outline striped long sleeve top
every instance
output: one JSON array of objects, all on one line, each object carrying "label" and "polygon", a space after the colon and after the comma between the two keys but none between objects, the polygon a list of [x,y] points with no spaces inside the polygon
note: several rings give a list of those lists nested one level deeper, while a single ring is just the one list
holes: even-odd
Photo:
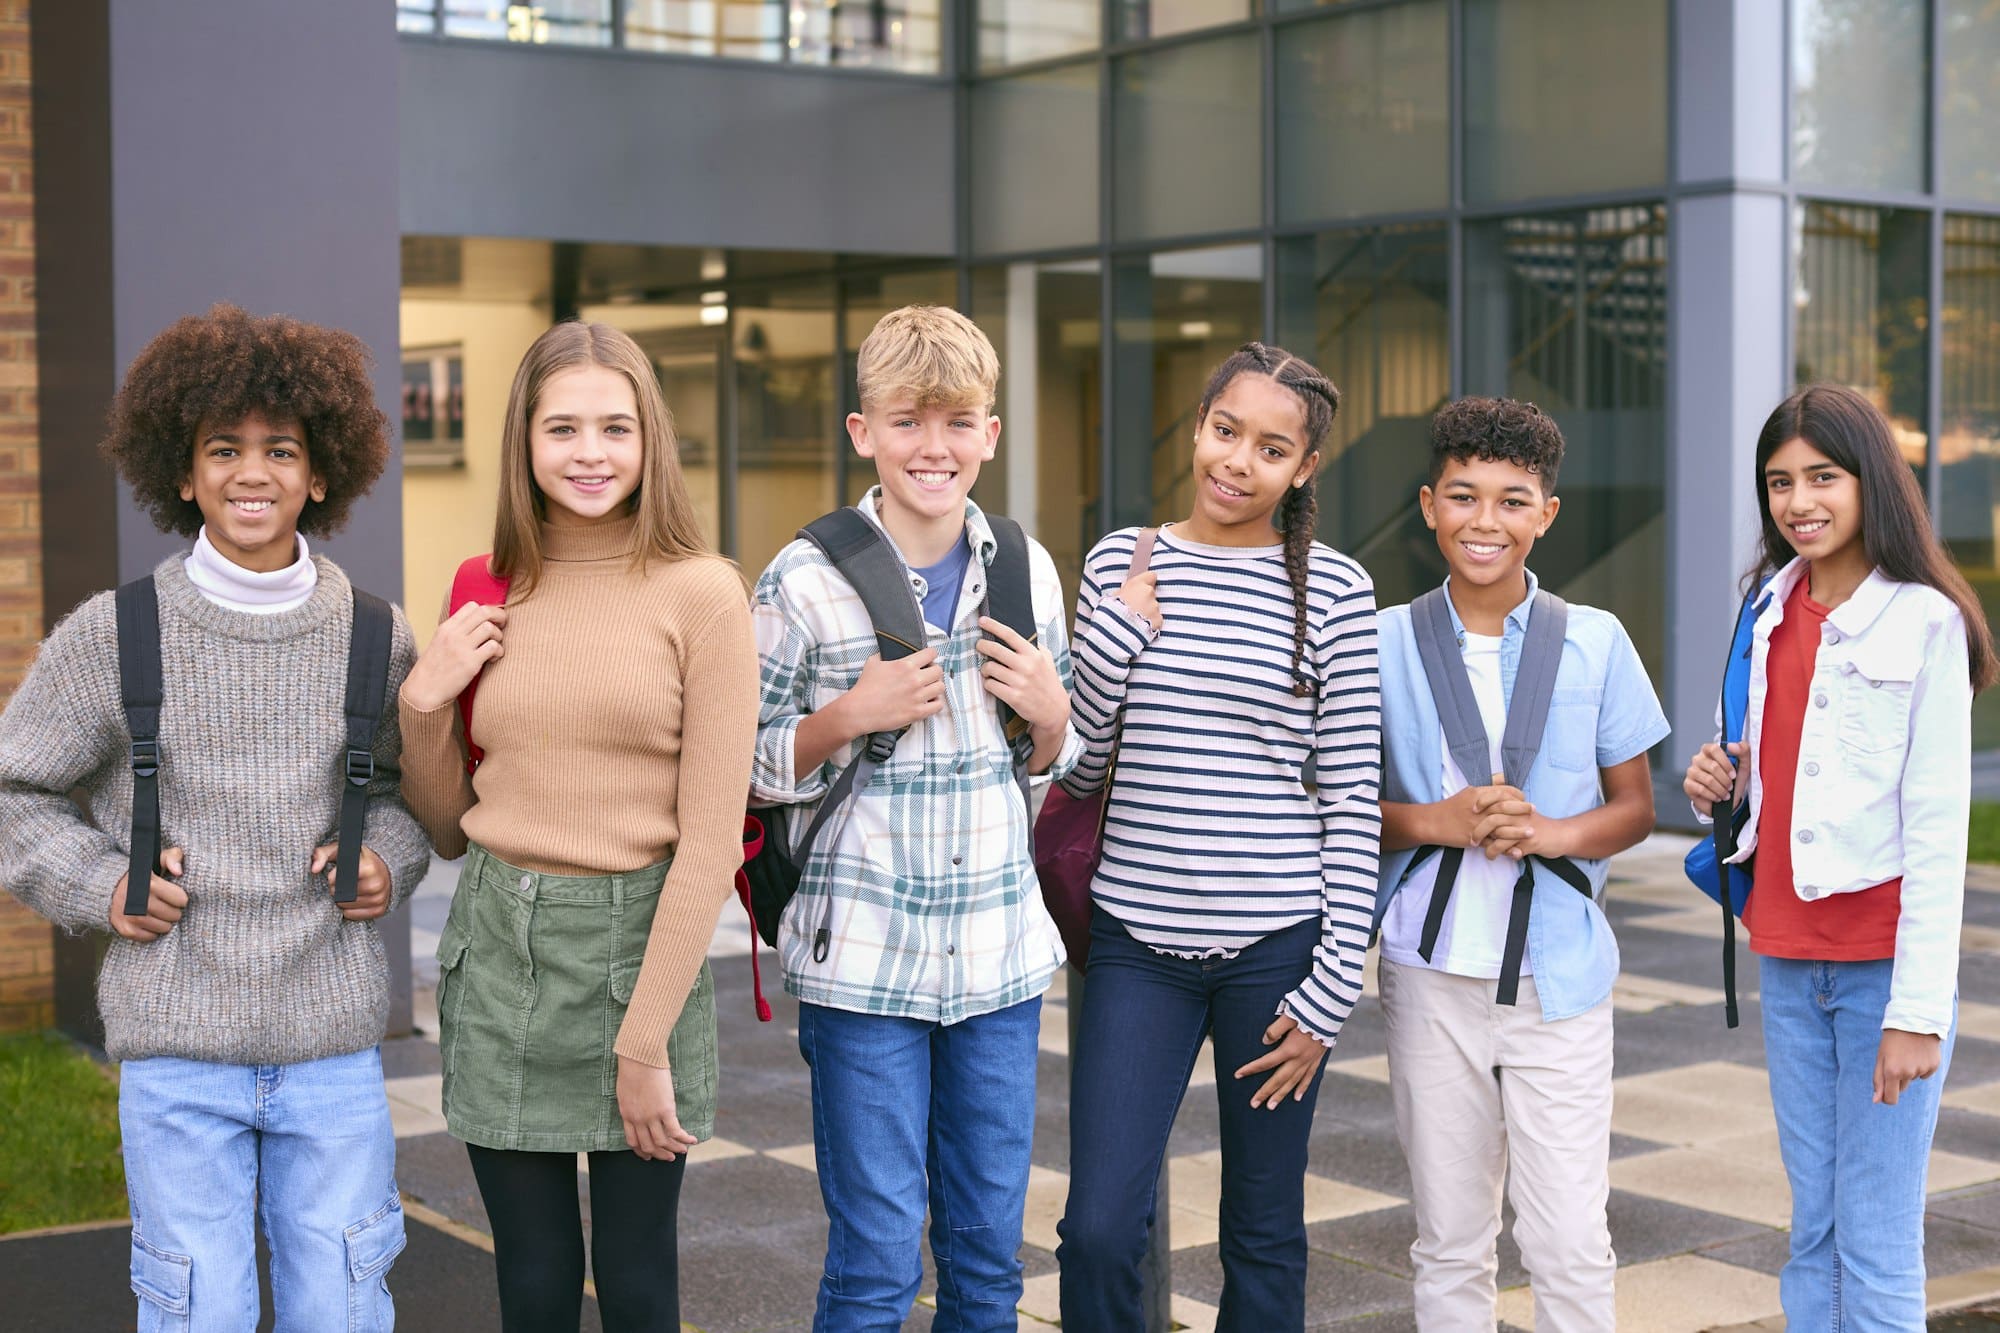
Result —
[{"label": "striped long sleeve top", "polygon": [[[1293,693],[1294,600],[1282,547],[1228,548],[1192,544],[1169,527],[1161,531],[1151,559],[1164,626],[1156,632],[1114,596],[1129,567],[1137,529],[1120,530],[1101,540],[1086,559],[1073,645],[1074,721],[1085,751],[1063,786],[1079,797],[1102,787],[1117,743],[1094,898],[1142,944],[1180,956],[1230,955],[1283,928],[1317,917],[1323,923],[1313,970],[1280,1008],[1313,1037],[1331,1047],[1359,995],[1377,882],[1379,851],[1380,702],[1373,585],[1361,566],[1323,544],[1310,548],[1307,647],[1300,667],[1314,687],[1307,698]],[[1316,783],[1305,785],[1309,758]]]}]

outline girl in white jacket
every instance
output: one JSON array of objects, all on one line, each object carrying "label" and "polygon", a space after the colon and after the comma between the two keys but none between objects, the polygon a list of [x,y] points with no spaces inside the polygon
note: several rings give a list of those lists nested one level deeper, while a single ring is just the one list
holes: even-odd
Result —
[{"label": "girl in white jacket", "polygon": [[1880,412],[1859,392],[1816,384],[1791,396],[1768,418],[1756,446],[1756,482],[1764,511],[1744,742],[1704,745],[1688,767],[1684,788],[1705,819],[1716,803],[1747,790],[1750,813],[1734,860],[1755,867],[1744,920],[1760,964],[1760,998],[1772,1096],[1793,1203],[1790,1258],[1781,1275],[1781,1298],[1791,1328],[1904,1331],[1924,1327],[1923,1213],[1928,1156],[1956,1027],[1956,982],[1970,793],[1969,702],[2000,673],[1980,603],[1936,540],[1921,493]]}]

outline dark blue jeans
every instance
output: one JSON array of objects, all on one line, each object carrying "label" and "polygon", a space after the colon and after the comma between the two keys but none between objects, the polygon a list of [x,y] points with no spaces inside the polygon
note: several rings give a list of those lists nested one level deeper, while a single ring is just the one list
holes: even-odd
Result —
[{"label": "dark blue jeans", "polygon": [[1213,1036],[1222,1143],[1220,1255],[1224,1276],[1217,1333],[1280,1333],[1303,1328],[1306,1269],[1303,1181],[1320,1076],[1316,1073],[1303,1100],[1283,1099],[1275,1109],[1251,1109],[1250,1100],[1269,1074],[1236,1080],[1233,1071],[1268,1052],[1261,1039],[1283,998],[1311,972],[1320,921],[1303,921],[1247,947],[1234,958],[1183,959],[1162,955],[1135,941],[1117,920],[1098,909],[1093,915],[1090,954],[1077,1048],[1072,1054],[1070,1187],[1059,1249],[1062,1323],[1066,1333],[1135,1333],[1142,1328],[1140,1270],[1155,1212],[1156,1185],[1171,1129],[1204,1037]]}]

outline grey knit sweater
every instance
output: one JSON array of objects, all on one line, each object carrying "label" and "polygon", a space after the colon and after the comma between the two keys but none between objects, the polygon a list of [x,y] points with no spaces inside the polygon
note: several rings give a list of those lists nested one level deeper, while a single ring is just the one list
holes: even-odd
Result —
[{"label": "grey knit sweater", "polygon": [[[160,729],[162,846],[185,849],[186,915],[165,937],[144,944],[113,938],[97,985],[109,1056],[120,1059],[167,1056],[236,1064],[290,1064],[363,1050],[380,1041],[389,1011],[385,950],[375,922],[348,922],[340,915],[324,877],[309,874],[313,849],[337,839],[346,670],[352,615],[350,582],[333,563],[317,556],[318,585],[303,606],[269,615],[234,611],[211,601],[189,582],[178,554],[157,568],[164,692]],[[0,886],[68,931],[106,930],[113,891],[127,866],[132,788],[119,679],[114,596],[107,592],[88,599],[49,634],[29,675],[0,716]],[[395,615],[387,707],[378,734],[364,841],[388,867],[397,904],[414,889],[428,865],[430,844],[399,796],[397,692],[415,657],[412,634],[400,610]]]}]

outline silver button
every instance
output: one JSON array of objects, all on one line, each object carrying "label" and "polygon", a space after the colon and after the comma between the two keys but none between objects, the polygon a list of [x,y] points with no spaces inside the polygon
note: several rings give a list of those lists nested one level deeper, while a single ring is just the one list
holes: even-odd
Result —
[{"label": "silver button", "polygon": [[1823,632],[1824,642],[1830,645],[1840,643],[1840,634],[1832,628],[1832,626],[1823,627]]},{"label": "silver button", "polygon": [[522,891],[528,891],[532,886],[532,875],[528,874],[523,874],[520,879],[519,886]]},{"label": "silver button", "polygon": [[1876,680],[1870,680],[1869,684],[1871,688],[1879,689],[1881,685],[1881,682]]},{"label": "silver button", "polygon": [[1811,844],[1814,840],[1814,836],[1813,831],[1809,830],[1803,830],[1798,833],[1798,841],[1803,844]]},{"label": "silver button", "polygon": [[1815,706],[1819,708],[1824,708],[1828,705],[1828,700],[1826,695],[1822,693],[1816,696],[1814,702]]},{"label": "silver button", "polygon": [[1808,762],[1804,767],[1804,771],[1807,776],[1817,776],[1819,769],[1817,762]]}]

